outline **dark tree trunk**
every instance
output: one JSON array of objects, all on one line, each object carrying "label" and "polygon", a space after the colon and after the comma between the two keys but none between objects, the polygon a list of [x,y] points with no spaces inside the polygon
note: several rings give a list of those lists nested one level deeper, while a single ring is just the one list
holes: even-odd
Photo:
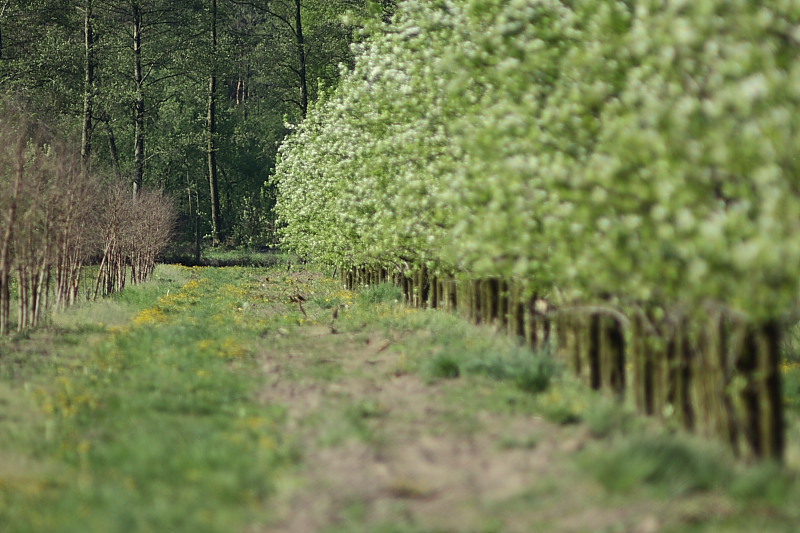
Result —
[{"label": "dark tree trunk", "polygon": [[110,120],[107,116],[103,119],[101,115],[100,120],[104,122],[107,131],[109,150],[115,175],[118,180],[122,178],[119,154],[113,129],[111,125]]},{"label": "dark tree trunk", "polygon": [[207,157],[211,206],[212,228],[212,239],[214,244],[218,244],[222,238],[221,218],[220,207],[217,163],[216,158],[216,94],[217,90],[216,65],[212,63],[216,61],[217,39],[217,0],[211,0],[210,10],[211,50],[212,62],[211,74],[209,78],[208,95],[207,132]]},{"label": "dark tree trunk", "polygon": [[145,158],[144,150],[145,136],[144,128],[145,124],[145,108],[142,63],[142,29],[143,23],[141,6],[137,4],[134,8],[133,46],[134,58],[134,65],[135,97],[134,101],[135,117],[134,152],[134,172],[133,183],[134,193],[138,194],[142,187],[143,182]]},{"label": "dark tree trunk", "polygon": [[21,142],[16,149],[16,165],[14,182],[10,204],[7,208],[5,225],[0,243],[0,335],[7,334],[10,330],[10,285],[11,257],[11,246],[14,239],[14,228],[19,199],[22,189],[25,161],[24,146]]},{"label": "dark tree trunk", "polygon": [[295,0],[295,30],[298,53],[299,67],[298,71],[300,87],[300,104],[302,117],[305,118],[308,110],[308,94],[307,75],[306,54],[303,30],[303,26],[301,8],[301,0]]},{"label": "dark tree trunk", "polygon": [[81,148],[81,155],[84,168],[88,168],[92,145],[91,137],[93,126],[93,106],[95,78],[94,40],[93,17],[93,9],[92,0],[85,0],[84,9],[84,42],[85,46],[84,67],[84,95],[83,118]]}]

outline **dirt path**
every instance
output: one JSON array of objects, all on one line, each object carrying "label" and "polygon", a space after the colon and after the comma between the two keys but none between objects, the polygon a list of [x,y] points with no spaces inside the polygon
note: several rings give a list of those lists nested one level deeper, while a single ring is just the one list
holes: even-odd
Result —
[{"label": "dirt path", "polygon": [[297,482],[281,491],[278,507],[282,519],[266,532],[312,533],[322,531],[472,531],[476,532],[603,531],[611,529],[644,533],[657,531],[658,519],[645,508],[582,505],[577,502],[604,500],[600,488],[585,479],[576,483],[575,464],[565,459],[583,446],[587,439],[586,430],[577,426],[558,426],[528,414],[491,412],[458,402],[458,398],[480,395],[482,385],[460,379],[427,384],[418,376],[401,372],[403,353],[392,349],[392,343],[377,332],[332,335],[328,327],[301,328],[299,334],[276,339],[263,355],[265,383],[260,400],[288,405],[289,426],[302,446],[302,469],[295,474]]}]

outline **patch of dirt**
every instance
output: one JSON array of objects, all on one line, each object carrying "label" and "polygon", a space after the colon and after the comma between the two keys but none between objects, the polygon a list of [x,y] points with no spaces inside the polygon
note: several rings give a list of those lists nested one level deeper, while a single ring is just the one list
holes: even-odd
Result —
[{"label": "patch of dirt", "polygon": [[[275,508],[280,518],[261,533],[313,533],[336,527],[346,532],[349,524],[360,531],[368,524],[412,524],[438,531],[497,531],[528,533],[534,531],[600,531],[615,524],[630,523],[623,531],[651,531],[659,519],[645,513],[622,509],[583,509],[579,502],[585,498],[597,500],[600,489],[590,482],[574,486],[573,463],[562,458],[578,450],[589,437],[580,428],[556,426],[534,416],[482,412],[466,414],[444,400],[448,387],[464,387],[459,380],[427,385],[418,376],[399,372],[401,354],[387,348],[391,342],[377,334],[332,334],[319,328],[308,328],[298,337],[284,338],[264,355],[265,386],[260,396],[263,402],[278,402],[289,407],[289,429],[302,445],[302,471],[298,473],[300,481],[290,490],[283,491]],[[369,428],[366,437],[350,435],[333,442],[323,437],[322,423],[309,423],[353,407],[367,405],[362,422]],[[322,360],[342,367],[336,379],[318,380],[305,377],[304,370]]]}]

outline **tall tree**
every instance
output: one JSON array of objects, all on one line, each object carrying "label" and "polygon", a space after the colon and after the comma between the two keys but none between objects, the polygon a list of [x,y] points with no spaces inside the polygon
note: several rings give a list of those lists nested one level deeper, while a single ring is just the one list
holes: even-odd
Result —
[{"label": "tall tree", "polygon": [[134,122],[135,126],[134,141],[134,172],[133,185],[134,193],[138,194],[142,187],[144,174],[145,110],[144,85],[144,77],[142,67],[142,40],[143,20],[142,7],[140,3],[136,2],[132,4],[133,20],[132,32],[133,42],[133,80],[135,85],[134,108]]},{"label": "tall tree", "polygon": [[294,29],[297,51],[297,73],[300,92],[300,108],[303,119],[305,119],[308,109],[308,80],[305,41],[303,30],[303,21],[301,0],[294,0],[295,8],[295,24]]},{"label": "tall tree", "polygon": [[217,149],[216,142],[217,130],[216,125],[217,121],[216,112],[217,86],[217,0],[210,0],[210,40],[211,72],[209,78],[207,120],[207,154],[209,185],[211,204],[212,232],[212,239],[215,244],[221,241],[222,234],[222,227],[219,196],[218,173],[216,155]]},{"label": "tall tree", "polygon": [[95,71],[96,67],[94,49],[95,42],[93,0],[85,0],[83,5],[84,21],[84,96],[81,147],[81,157],[84,168],[88,168],[91,154],[91,139],[93,127],[93,110],[95,86]]},{"label": "tall tree", "polygon": [[273,68],[265,85],[272,91],[277,92],[284,103],[294,106],[300,118],[304,118],[308,110],[309,102],[313,100],[319,82],[330,85],[338,78],[338,64],[342,62],[348,63],[352,61],[349,46],[352,39],[352,29],[342,22],[343,15],[349,11],[364,17],[369,12],[368,0],[264,0],[260,1],[234,0],[237,4],[246,5],[267,15],[268,19],[262,32],[265,54]]},{"label": "tall tree", "polygon": [[[338,63],[352,63],[349,47],[353,30],[341,21],[347,10],[366,16],[369,0],[127,0],[44,0],[26,1],[0,0],[0,86],[23,99],[55,128],[80,139],[83,164],[102,174],[124,177],[137,191],[150,183],[180,193],[185,213],[198,213],[202,223],[198,233],[220,241],[227,238],[242,242],[261,242],[258,233],[272,206],[271,191],[262,191],[264,180],[275,163],[277,147],[288,131],[285,122],[299,122],[317,97],[319,85],[332,86],[339,77]],[[194,192],[190,207],[187,189]]]},{"label": "tall tree", "polygon": [[0,8],[0,60],[4,59],[3,54],[3,46],[2,31],[2,27],[5,23],[4,16],[8,6],[10,0],[5,0]]}]

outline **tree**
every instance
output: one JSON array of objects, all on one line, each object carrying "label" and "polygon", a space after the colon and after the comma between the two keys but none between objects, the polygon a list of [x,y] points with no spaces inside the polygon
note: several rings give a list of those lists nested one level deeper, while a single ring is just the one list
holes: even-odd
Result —
[{"label": "tree", "polygon": [[216,153],[217,153],[217,118],[216,114],[217,98],[217,69],[216,65],[217,57],[217,0],[210,0],[210,42],[211,72],[209,77],[208,98],[207,129],[207,144],[208,172],[211,202],[212,236],[212,240],[215,244],[219,243],[222,237],[222,226],[220,210],[218,176]]},{"label": "tree", "polygon": [[96,60],[94,51],[95,41],[93,0],[85,0],[83,8],[84,18],[84,97],[81,148],[81,155],[84,167],[88,168],[91,155],[91,140],[93,124]]}]

